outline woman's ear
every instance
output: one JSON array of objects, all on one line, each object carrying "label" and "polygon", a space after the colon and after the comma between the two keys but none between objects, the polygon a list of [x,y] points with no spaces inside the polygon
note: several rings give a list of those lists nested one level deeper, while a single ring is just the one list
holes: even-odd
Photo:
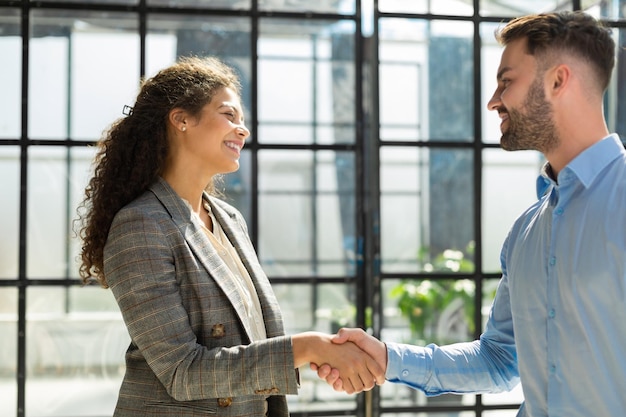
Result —
[{"label": "woman's ear", "polygon": [[185,132],[187,128],[187,115],[185,111],[179,108],[175,108],[170,111],[168,119],[171,124],[175,130],[179,130],[180,131]]}]

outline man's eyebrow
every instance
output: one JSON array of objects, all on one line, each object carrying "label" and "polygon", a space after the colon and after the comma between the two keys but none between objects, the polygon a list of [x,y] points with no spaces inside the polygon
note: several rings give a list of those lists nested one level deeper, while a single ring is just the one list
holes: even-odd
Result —
[{"label": "man's eyebrow", "polygon": [[497,80],[501,80],[504,74],[512,69],[511,67],[504,67],[498,71],[497,76]]}]

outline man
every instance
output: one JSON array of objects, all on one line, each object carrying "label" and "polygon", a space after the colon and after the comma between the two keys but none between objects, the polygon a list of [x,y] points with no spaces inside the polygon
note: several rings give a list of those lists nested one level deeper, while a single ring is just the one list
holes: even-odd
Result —
[{"label": "man", "polygon": [[[386,380],[411,386],[431,395],[446,393],[491,393],[510,390],[521,380],[525,400],[517,416],[561,416],[572,417],[623,416],[626,411],[626,152],[617,135],[610,135],[603,114],[603,99],[614,64],[615,45],[610,31],[582,12],[565,12],[518,17],[495,34],[504,48],[497,76],[497,89],[487,106],[501,117],[501,147],[507,150],[533,149],[542,152],[547,161],[537,184],[538,201],[515,221],[504,243],[501,254],[502,276],[486,327],[479,340],[439,347],[433,344],[423,347],[393,343],[385,344],[357,329],[342,329],[334,342],[353,341],[372,355],[386,370]],[[326,365],[318,368],[318,374],[340,390],[343,384],[337,372]]]}]

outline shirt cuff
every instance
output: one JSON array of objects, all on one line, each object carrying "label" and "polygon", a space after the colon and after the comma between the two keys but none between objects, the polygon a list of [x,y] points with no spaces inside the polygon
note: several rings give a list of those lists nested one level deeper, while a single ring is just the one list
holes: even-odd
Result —
[{"label": "shirt cuff", "polygon": [[429,371],[426,358],[428,356],[425,348],[413,345],[393,343],[387,342],[387,362],[386,379],[392,382],[400,382],[415,387],[423,386],[427,378]]}]

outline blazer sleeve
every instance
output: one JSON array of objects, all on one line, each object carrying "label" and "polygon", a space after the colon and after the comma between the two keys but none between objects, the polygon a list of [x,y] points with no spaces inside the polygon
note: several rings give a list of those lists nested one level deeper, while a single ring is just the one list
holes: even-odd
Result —
[{"label": "blazer sleeve", "polygon": [[163,385],[172,398],[181,401],[260,394],[297,394],[297,384],[290,336],[279,336],[247,344],[209,348],[199,343],[182,300],[177,275],[185,272],[177,270],[176,255],[182,249],[172,247],[172,234],[180,233],[166,214],[158,216],[136,207],[122,209],[116,216],[109,233],[104,255],[104,274],[119,306],[128,331],[140,354]]}]

